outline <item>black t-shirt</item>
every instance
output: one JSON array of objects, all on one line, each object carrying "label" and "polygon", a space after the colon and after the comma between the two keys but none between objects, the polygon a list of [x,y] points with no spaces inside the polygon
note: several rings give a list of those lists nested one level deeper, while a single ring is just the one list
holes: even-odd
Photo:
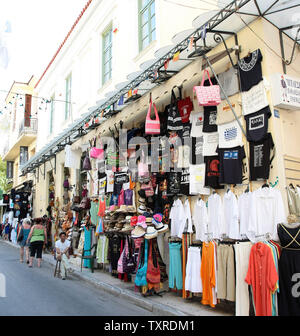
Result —
[{"label": "black t-shirt", "polygon": [[191,150],[192,158],[192,164],[200,164],[204,163],[203,150],[203,136],[199,137],[192,137],[192,152]]},{"label": "black t-shirt", "polygon": [[244,116],[246,122],[247,140],[250,141],[259,141],[263,139],[267,133],[268,131],[268,120],[271,116],[271,112],[269,106],[257,112]]},{"label": "black t-shirt", "polygon": [[180,194],[187,195],[189,195],[190,176],[189,168],[183,168],[181,174],[180,190]]},{"label": "black t-shirt", "polygon": [[210,156],[204,157],[205,165],[205,186],[207,187],[211,187],[214,189],[224,189],[224,186],[220,185],[219,183],[220,169],[220,165],[219,156],[217,155],[215,156]]},{"label": "black t-shirt", "polygon": [[215,106],[204,106],[204,115],[203,128],[203,132],[208,133],[213,132],[217,132],[218,128],[216,123],[217,117],[217,107]]},{"label": "black t-shirt", "polygon": [[181,136],[182,138],[186,138],[190,137],[191,127],[191,123],[189,122],[187,123],[185,123],[184,122],[182,131]]},{"label": "black t-shirt", "polygon": [[124,183],[128,183],[129,181],[129,177],[127,173],[123,172],[115,172],[114,175],[114,192],[113,190],[114,195],[119,195],[123,186]]},{"label": "black t-shirt", "polygon": [[257,85],[259,82],[263,80],[261,62],[263,57],[262,56],[260,49],[256,49],[258,50],[253,51],[250,55],[242,59],[238,62],[241,81],[241,87],[242,91],[246,91],[250,90],[253,86]]},{"label": "black t-shirt", "polygon": [[220,171],[219,184],[241,184],[243,176],[243,159],[246,157],[245,154],[244,146],[240,146],[229,149],[224,149],[216,148],[219,155],[220,165]]},{"label": "black t-shirt", "polygon": [[258,179],[267,180],[269,177],[271,160],[270,155],[271,155],[271,151],[274,147],[274,144],[271,133],[268,133],[265,138],[260,141],[256,142],[250,142],[250,180],[253,181],[260,180]]},{"label": "black t-shirt", "polygon": [[169,173],[167,173],[167,194],[170,195],[175,195],[180,193],[181,183],[181,172],[177,172],[171,169]]}]

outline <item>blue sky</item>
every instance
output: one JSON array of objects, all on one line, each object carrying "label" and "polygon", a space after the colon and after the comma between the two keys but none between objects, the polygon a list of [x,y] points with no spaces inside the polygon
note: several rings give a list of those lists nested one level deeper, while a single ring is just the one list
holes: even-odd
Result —
[{"label": "blue sky", "polygon": [[[20,82],[27,82],[32,75],[39,77],[51,59],[70,28],[85,5],[87,0],[8,0],[4,1],[0,1],[0,90],[9,90],[10,87],[14,80]],[[2,57],[8,51],[8,63],[6,68]],[[7,94],[0,92],[0,107]]]}]

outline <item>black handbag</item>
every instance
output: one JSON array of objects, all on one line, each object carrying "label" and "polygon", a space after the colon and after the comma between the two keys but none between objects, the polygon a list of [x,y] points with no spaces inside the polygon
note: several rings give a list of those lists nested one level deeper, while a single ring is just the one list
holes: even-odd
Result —
[{"label": "black handbag", "polygon": [[23,240],[24,236],[23,232],[23,228],[21,228],[19,235],[17,239],[18,244],[19,243]]},{"label": "black handbag", "polygon": [[128,253],[124,253],[123,260],[123,269],[124,273],[130,274],[135,272],[136,268],[136,264],[134,256],[132,252],[132,248],[130,245],[128,236],[125,238],[127,239],[126,244],[128,244]]}]

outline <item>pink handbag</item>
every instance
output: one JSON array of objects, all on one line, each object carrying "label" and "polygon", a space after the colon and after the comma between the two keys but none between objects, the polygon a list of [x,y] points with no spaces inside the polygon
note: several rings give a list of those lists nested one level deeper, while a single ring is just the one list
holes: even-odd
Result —
[{"label": "pink handbag", "polygon": [[103,159],[104,150],[99,148],[93,147],[92,147],[90,151],[90,157],[96,159]]},{"label": "pink handbag", "polygon": [[[150,102],[146,119],[145,126],[145,134],[152,135],[156,135],[160,134],[160,122],[157,110],[155,103],[152,103],[152,100],[150,100]],[[151,119],[151,112],[152,104],[153,104],[155,113],[155,119]]]},{"label": "pink handbag", "polygon": [[[213,85],[210,78],[208,70],[204,70],[203,78],[202,79],[201,86],[195,86],[193,89],[196,93],[199,106],[216,106],[220,104],[221,102],[220,89],[219,85]],[[210,84],[210,86],[204,86],[205,73],[207,73]]]}]

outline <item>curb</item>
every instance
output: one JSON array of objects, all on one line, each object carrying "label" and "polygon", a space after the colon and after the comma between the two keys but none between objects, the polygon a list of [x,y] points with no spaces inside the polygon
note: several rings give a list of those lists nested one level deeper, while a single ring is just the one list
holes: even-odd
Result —
[{"label": "curb", "polygon": [[[132,293],[128,290],[119,288],[119,287],[111,285],[105,282],[94,279],[90,276],[75,270],[71,275],[75,277],[95,286],[99,289],[114,296],[122,298],[127,300],[133,303],[137,306],[154,313],[158,316],[164,315],[165,316],[192,316],[166,305],[160,303],[156,303],[150,302],[140,296],[136,295]],[[52,256],[48,254],[44,254],[43,261],[51,265],[55,266],[56,263]],[[15,248],[20,249],[19,245],[16,245],[11,242],[3,241],[5,243]]]}]

